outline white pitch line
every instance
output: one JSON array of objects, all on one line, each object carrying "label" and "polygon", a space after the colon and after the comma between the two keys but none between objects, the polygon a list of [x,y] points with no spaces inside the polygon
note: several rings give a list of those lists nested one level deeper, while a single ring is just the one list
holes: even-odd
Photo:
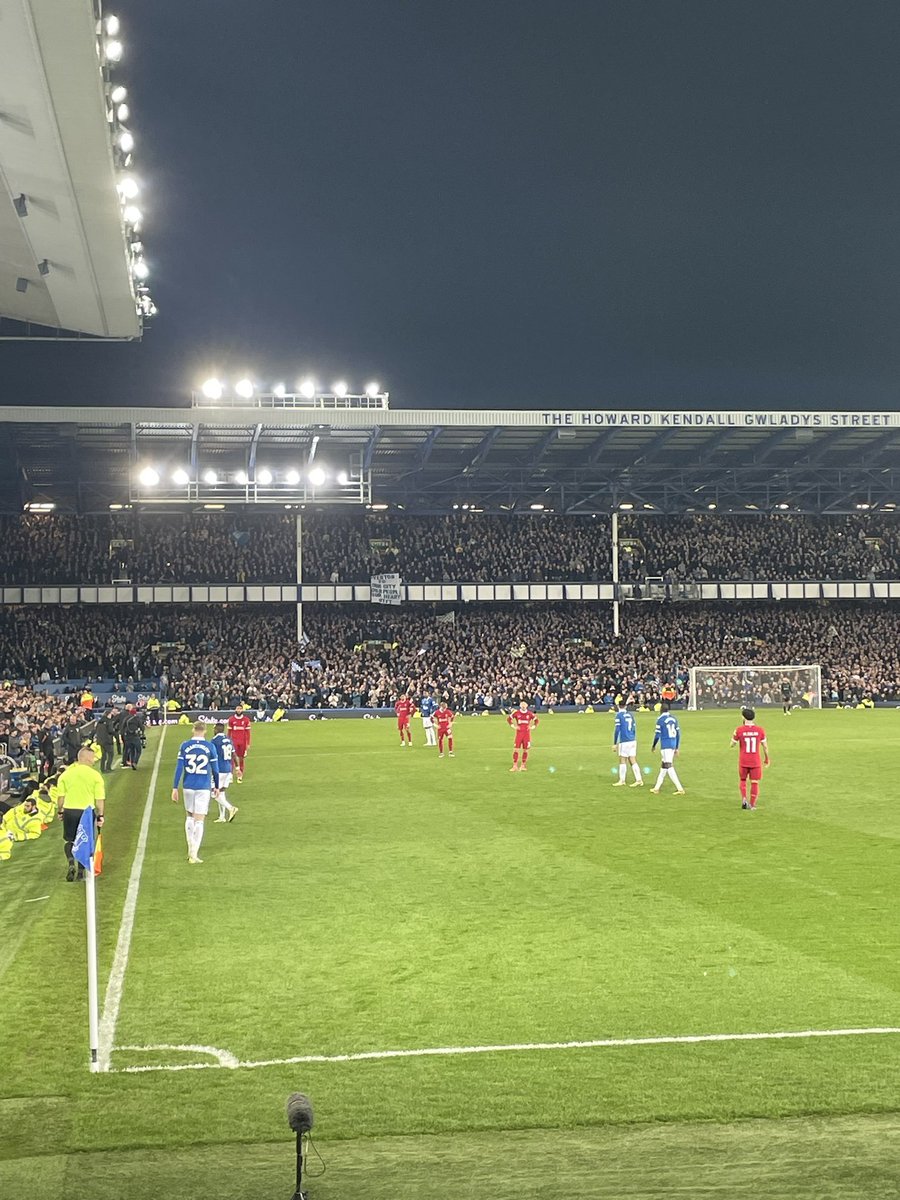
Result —
[{"label": "white pitch line", "polygon": [[127,888],[114,958],[106,992],[100,1024],[98,1064],[101,1072],[109,1072],[112,1051],[123,990],[125,974],[127,967],[141,877],[146,851],[150,821],[166,730],[163,725],[152,771],[135,854]]},{"label": "white pitch line", "polygon": [[218,1061],[171,1065],[153,1064],[114,1068],[119,1073],[136,1073],[215,1069],[255,1069],[277,1066],[307,1064],[323,1064],[405,1058],[467,1055],[506,1052],[526,1052],[602,1048],[619,1048],[643,1046],[821,1038],[900,1034],[900,1027],[869,1027],[844,1029],[679,1035],[540,1043],[526,1043],[372,1051],[332,1055],[303,1055],[277,1059],[250,1061],[240,1061],[226,1050],[213,1047],[177,1047],[158,1045],[116,1047],[117,1051],[146,1053],[170,1049],[185,1051],[195,1050],[215,1057]]},{"label": "white pitch line", "polygon": [[49,895],[46,895],[24,900],[24,903],[33,903],[43,901],[49,899]]}]

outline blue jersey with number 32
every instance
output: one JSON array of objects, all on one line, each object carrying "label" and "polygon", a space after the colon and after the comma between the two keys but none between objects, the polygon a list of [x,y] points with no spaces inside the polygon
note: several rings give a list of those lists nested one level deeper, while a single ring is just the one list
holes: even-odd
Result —
[{"label": "blue jersey with number 32", "polygon": [[218,754],[215,746],[206,739],[193,738],[181,744],[177,759],[173,787],[177,788],[182,781],[185,789],[200,791],[208,790],[214,785],[218,786]]}]

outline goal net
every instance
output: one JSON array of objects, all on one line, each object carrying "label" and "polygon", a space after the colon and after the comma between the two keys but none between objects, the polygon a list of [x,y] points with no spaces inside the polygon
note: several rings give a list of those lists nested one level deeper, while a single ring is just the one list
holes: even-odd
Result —
[{"label": "goal net", "polygon": [[738,708],[743,706],[760,707],[782,705],[788,698],[793,706],[821,708],[821,667],[817,665],[786,665],[761,667],[736,666],[707,666],[691,667],[689,674],[689,709],[696,710],[711,708]]}]

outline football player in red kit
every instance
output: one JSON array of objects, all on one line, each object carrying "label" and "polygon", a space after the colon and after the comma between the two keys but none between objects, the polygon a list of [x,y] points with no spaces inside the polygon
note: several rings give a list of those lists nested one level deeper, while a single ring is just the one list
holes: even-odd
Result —
[{"label": "football player in red kit", "polygon": [[412,744],[412,737],[410,725],[411,718],[415,711],[415,706],[413,700],[405,694],[398,697],[395,706],[401,749],[406,743],[410,748]]},{"label": "football player in red kit", "polygon": [[238,784],[243,782],[246,756],[249,752],[251,736],[251,718],[240,704],[228,720],[228,735],[233,744],[234,750],[233,755],[235,780]]},{"label": "football player in red kit", "polygon": [[[529,707],[527,701],[523,700],[517,709],[510,713],[507,717],[507,723],[516,728],[513,753],[513,763],[509,771],[513,772],[527,770],[527,760],[531,742],[531,730],[539,723],[539,719]],[[521,766],[519,762],[521,750]]]},{"label": "football player in red kit", "polygon": [[[770,761],[765,732],[761,727],[755,724],[755,711],[751,708],[746,707],[741,710],[745,722],[734,731],[731,742],[739,747],[739,785],[743,809],[755,810],[758,796],[763,764],[769,767]],[[749,800],[747,785],[749,780]]]},{"label": "football player in red kit", "polygon": [[444,758],[444,740],[447,739],[449,756],[454,758],[452,728],[455,714],[448,706],[446,701],[442,701],[434,716],[438,742],[439,758]]}]

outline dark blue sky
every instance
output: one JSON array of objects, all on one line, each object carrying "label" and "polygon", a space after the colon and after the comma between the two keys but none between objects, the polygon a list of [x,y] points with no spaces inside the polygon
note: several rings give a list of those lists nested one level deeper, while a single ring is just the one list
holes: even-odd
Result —
[{"label": "dark blue sky", "polygon": [[140,346],[4,346],[8,400],[178,403],[211,367],[291,382],[306,373],[383,381],[397,407],[666,405],[895,407],[900,393],[900,3],[820,0],[265,0],[239,4],[229,0],[121,0],[127,57],[120,75],[130,87],[154,295],[161,312]]}]

